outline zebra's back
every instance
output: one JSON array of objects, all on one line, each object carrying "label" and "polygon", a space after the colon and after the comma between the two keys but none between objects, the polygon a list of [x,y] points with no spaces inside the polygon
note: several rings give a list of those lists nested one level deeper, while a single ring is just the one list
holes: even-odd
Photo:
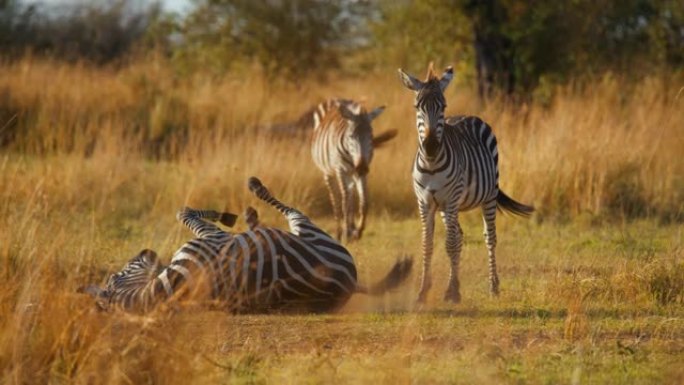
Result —
[{"label": "zebra's back", "polygon": [[498,151],[496,138],[490,126],[479,117],[471,116],[454,116],[446,119],[445,134],[448,148],[461,156],[456,156],[463,170],[464,191],[459,205],[462,210],[471,209],[497,197],[498,191]]},{"label": "zebra's back", "polygon": [[353,102],[343,99],[330,99],[319,104],[314,111],[313,115],[314,119],[314,126],[311,138],[311,150],[312,158],[317,167],[326,175],[332,175],[335,171],[340,170],[350,171],[353,170],[353,160],[351,156],[343,147],[343,139],[347,124],[346,120],[342,115],[339,110],[341,104],[348,104]]}]

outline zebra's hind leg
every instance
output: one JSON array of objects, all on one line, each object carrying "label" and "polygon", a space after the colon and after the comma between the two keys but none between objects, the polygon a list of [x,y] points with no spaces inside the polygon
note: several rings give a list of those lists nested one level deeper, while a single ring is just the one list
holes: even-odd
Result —
[{"label": "zebra's hind leg", "polygon": [[318,227],[313,224],[308,217],[297,210],[284,204],[272,195],[257,177],[250,177],[248,181],[248,186],[251,192],[258,198],[269,204],[275,208],[287,218],[291,233],[297,235],[301,235],[302,232],[308,231],[300,226],[302,225],[307,225],[318,230]]},{"label": "zebra's hind leg", "polygon": [[450,259],[451,265],[450,275],[447,289],[444,296],[444,301],[450,301],[454,303],[460,303],[461,299],[460,292],[459,269],[460,257],[463,235],[458,219],[458,214],[456,210],[446,210],[441,213],[446,230],[446,251]]},{"label": "zebra's hind leg", "polygon": [[499,296],[499,279],[497,273],[495,251],[497,240],[495,219],[496,221],[496,199],[482,205],[482,212],[484,224],[484,236],[486,245],[488,252],[488,261],[489,277],[490,295],[495,296]]},{"label": "zebra's hind leg", "polygon": [[339,198],[337,188],[337,183],[334,175],[325,175],[324,178],[327,189],[328,189],[336,225],[336,237],[338,241],[342,241],[342,236],[341,215]]}]

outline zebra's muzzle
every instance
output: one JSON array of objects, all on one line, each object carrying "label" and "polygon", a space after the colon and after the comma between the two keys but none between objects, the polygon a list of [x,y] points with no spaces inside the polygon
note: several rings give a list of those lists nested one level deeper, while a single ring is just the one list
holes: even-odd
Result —
[{"label": "zebra's muzzle", "polygon": [[368,174],[369,170],[368,164],[367,163],[363,161],[356,165],[355,164],[355,169],[357,173],[361,176],[364,176]]},{"label": "zebra's muzzle", "polygon": [[421,144],[423,148],[425,153],[428,157],[432,157],[436,156],[440,145],[439,140],[433,135],[428,135],[422,142]]}]

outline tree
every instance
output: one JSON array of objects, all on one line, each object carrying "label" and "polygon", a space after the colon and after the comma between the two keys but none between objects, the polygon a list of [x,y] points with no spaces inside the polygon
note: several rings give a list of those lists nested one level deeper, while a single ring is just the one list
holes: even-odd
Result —
[{"label": "tree", "polygon": [[608,71],[623,73],[642,73],[661,70],[665,67],[681,68],[684,63],[684,3],[670,0],[568,0],[546,1],[511,0],[406,0],[398,2],[384,3],[380,19],[374,22],[373,35],[377,42],[378,56],[405,66],[423,67],[430,60],[449,62],[459,59],[475,70],[480,96],[485,99],[496,92],[506,95],[514,93],[527,94],[534,90],[542,79],[561,82],[571,77],[599,74]]},{"label": "tree", "polygon": [[226,69],[236,62],[257,62],[270,77],[282,74],[295,79],[307,73],[324,71],[338,66],[340,52],[347,40],[350,23],[356,15],[354,3],[319,0],[201,0],[183,26],[184,41],[181,47],[181,54],[190,59],[201,57],[216,69]]},{"label": "tree", "polygon": [[99,64],[108,63],[126,56],[145,34],[149,25],[160,15],[160,6],[154,2],[147,7],[135,8],[130,1],[122,0],[97,4],[78,4],[60,7],[58,12],[44,5],[24,5],[14,0],[0,0],[0,50],[4,55],[14,57],[24,54],[29,49],[35,54],[50,56],[70,60],[86,60]]},{"label": "tree", "polygon": [[491,96],[496,88],[508,95],[512,94],[515,89],[516,78],[514,65],[515,57],[514,47],[511,38],[504,33],[503,29],[508,21],[508,13],[505,7],[497,0],[468,0],[462,7],[470,19],[472,26],[473,43],[475,55],[475,66],[477,74],[478,94],[483,101]]}]

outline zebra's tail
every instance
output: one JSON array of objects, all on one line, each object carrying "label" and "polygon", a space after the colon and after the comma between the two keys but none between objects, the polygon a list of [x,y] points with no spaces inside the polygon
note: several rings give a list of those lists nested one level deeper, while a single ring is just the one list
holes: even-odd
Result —
[{"label": "zebra's tail", "polygon": [[516,201],[508,196],[500,189],[498,195],[496,199],[497,204],[497,208],[501,211],[508,212],[512,214],[517,215],[524,217],[529,217],[532,213],[534,211],[534,207],[526,205]]},{"label": "zebra's tail", "polygon": [[404,257],[397,260],[397,261],[387,275],[380,281],[369,287],[357,284],[356,292],[375,296],[381,295],[397,287],[407,279],[411,271],[413,263],[413,259],[409,256]]}]

